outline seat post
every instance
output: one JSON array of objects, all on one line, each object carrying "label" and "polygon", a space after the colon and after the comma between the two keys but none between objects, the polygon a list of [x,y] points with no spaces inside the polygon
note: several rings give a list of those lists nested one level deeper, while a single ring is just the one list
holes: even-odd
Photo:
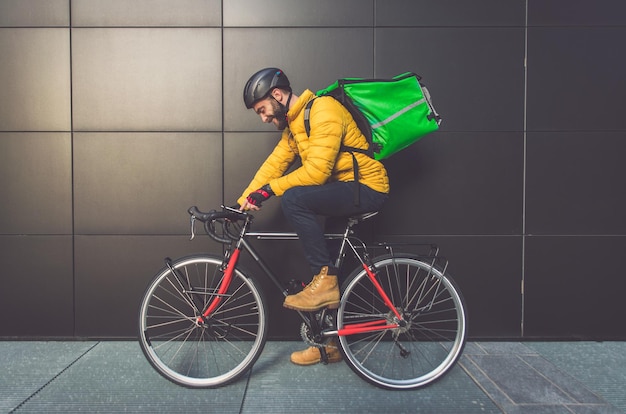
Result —
[{"label": "seat post", "polygon": [[346,244],[350,242],[348,240],[352,232],[352,228],[353,226],[378,214],[378,211],[374,211],[372,212],[367,212],[359,215],[353,216],[348,217],[347,224],[343,233],[339,250],[336,260],[335,267],[340,268],[344,258],[345,254]]}]

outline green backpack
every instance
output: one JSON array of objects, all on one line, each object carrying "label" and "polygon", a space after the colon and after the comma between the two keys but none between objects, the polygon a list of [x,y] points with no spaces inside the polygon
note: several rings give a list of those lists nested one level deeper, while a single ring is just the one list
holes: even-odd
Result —
[{"label": "green backpack", "polygon": [[[425,135],[438,129],[442,119],[434,108],[428,91],[424,85],[420,83],[421,77],[411,72],[407,72],[390,79],[378,79],[346,78],[338,80],[324,89],[317,91],[316,96],[332,96],[344,105],[351,114],[370,145],[367,151],[352,147],[342,146],[341,151],[365,153],[378,160],[383,160],[414,143]],[[309,116],[314,100],[311,100],[305,108],[305,128],[308,136],[310,133],[310,123]]]}]

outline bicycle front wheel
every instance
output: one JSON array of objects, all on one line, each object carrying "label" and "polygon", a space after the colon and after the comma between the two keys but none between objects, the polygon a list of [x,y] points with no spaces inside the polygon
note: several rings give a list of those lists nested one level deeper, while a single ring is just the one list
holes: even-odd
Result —
[{"label": "bicycle front wheel", "polygon": [[[377,279],[403,320],[399,322],[395,313],[385,303],[364,270],[357,269],[345,282],[337,317],[337,325],[340,332],[339,342],[346,362],[360,377],[379,387],[387,389],[416,389],[432,383],[443,376],[458,360],[464,347],[466,335],[466,310],[462,296],[450,276],[414,255],[402,253],[393,257],[389,255],[376,258],[372,261],[377,271]],[[373,326],[372,330],[368,332],[361,328]]]},{"label": "bicycle front wheel", "polygon": [[[237,268],[227,291],[218,295],[218,289],[223,280],[222,258],[201,255],[179,259],[160,271],[147,288],[140,308],[139,323],[139,334],[141,349],[152,366],[163,376],[174,383],[191,388],[203,388],[220,386],[234,381],[243,375],[255,362],[263,350],[267,333],[267,312],[261,290],[253,280]],[[220,303],[207,320],[198,319],[202,311],[219,296]]]}]

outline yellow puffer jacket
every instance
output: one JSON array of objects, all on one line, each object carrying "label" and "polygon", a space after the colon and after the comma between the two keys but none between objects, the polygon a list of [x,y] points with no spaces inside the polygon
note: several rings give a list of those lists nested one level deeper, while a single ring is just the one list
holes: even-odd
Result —
[{"label": "yellow puffer jacket", "polygon": [[[280,140],[272,152],[261,166],[248,186],[238,200],[239,205],[243,204],[248,194],[269,183],[275,194],[279,196],[292,187],[299,186],[320,185],[334,181],[354,181],[353,162],[351,153],[339,151],[342,141],[345,146],[367,149],[367,141],[358,128],[350,113],[332,97],[322,97],[317,99],[310,112],[310,136],[307,135],[304,124],[304,109],[306,104],[316,96],[309,90],[305,90],[288,112],[288,127],[283,132]],[[381,163],[364,154],[355,153],[359,166],[360,182],[381,193],[389,193],[389,184],[386,170]],[[302,159],[302,166],[285,175],[287,170],[298,156]]]}]

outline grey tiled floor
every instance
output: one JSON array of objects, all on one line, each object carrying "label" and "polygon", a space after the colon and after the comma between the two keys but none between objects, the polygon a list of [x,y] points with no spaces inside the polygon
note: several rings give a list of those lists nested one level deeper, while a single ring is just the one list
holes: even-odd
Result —
[{"label": "grey tiled floor", "polygon": [[234,384],[217,389],[192,390],[180,387],[165,380],[152,370],[136,342],[0,342],[0,412],[31,413],[75,412],[226,413],[568,413],[626,413],[626,342],[469,342],[460,361],[441,381],[424,389],[412,391],[387,391],[373,387],[356,376],[344,363],[298,367],[289,363],[287,355],[303,345],[297,342],[270,342],[250,374]]}]

